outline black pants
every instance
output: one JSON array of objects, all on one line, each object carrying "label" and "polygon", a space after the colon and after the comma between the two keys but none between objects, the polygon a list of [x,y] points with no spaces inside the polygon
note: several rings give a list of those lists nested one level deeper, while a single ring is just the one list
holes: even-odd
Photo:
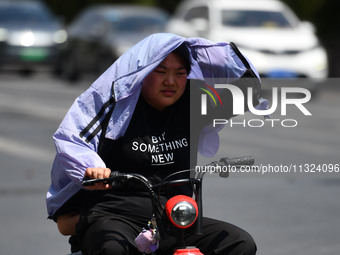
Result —
[{"label": "black pants", "polygon": [[[109,216],[100,216],[92,214],[82,219],[77,226],[79,241],[83,255],[106,254],[113,254],[117,255],[124,254],[141,254],[135,246],[134,241],[135,237],[140,233],[146,222],[141,222],[137,220],[130,220]],[[224,222],[208,218],[203,218],[203,236],[198,236],[189,231],[185,234],[185,241],[187,245],[196,246],[205,255],[213,254],[234,255],[251,255],[256,253],[256,246],[252,237],[245,231],[231,224]],[[157,253],[162,255],[173,254],[173,250],[176,246],[176,239],[171,237],[166,240],[161,240]]]}]

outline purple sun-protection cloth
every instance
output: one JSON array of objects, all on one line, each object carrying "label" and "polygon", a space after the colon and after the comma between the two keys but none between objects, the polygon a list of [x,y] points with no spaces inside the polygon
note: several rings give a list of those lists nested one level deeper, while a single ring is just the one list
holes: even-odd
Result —
[{"label": "purple sun-protection cloth", "polygon": [[[228,43],[217,43],[201,38],[185,38],[172,34],[162,33],[152,35],[139,42],[116,61],[92,84],[90,88],[77,98],[66,115],[53,137],[57,153],[52,167],[51,174],[52,182],[46,196],[48,216],[52,216],[59,208],[81,188],[81,183],[86,169],[90,167],[106,167],[104,162],[97,153],[100,133],[88,142],[81,138],[79,134],[94,118],[106,102],[110,100],[113,91],[116,102],[114,110],[110,119],[105,137],[114,140],[124,135],[135,108],[141,89],[143,79],[171,52],[183,43],[187,44],[192,56],[192,71],[188,78],[213,81],[216,77],[220,83],[223,77],[226,83],[230,83],[243,75],[247,69]],[[205,156],[212,156],[217,152],[219,144],[218,130],[208,127],[201,132],[201,141],[199,145],[199,152]],[[90,133],[96,129],[102,119],[99,119],[88,132]],[[257,73],[250,63],[253,71]]]}]

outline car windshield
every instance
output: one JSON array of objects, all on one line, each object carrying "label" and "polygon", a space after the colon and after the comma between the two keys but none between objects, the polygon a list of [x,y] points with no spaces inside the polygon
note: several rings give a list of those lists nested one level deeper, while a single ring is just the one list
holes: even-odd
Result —
[{"label": "car windshield", "polygon": [[41,9],[28,8],[14,7],[7,7],[5,8],[1,8],[0,11],[0,23],[16,23],[33,24],[37,24],[41,23],[48,22],[52,19],[49,13]]},{"label": "car windshield", "polygon": [[162,31],[166,23],[166,18],[164,17],[158,16],[160,17],[153,16],[155,17],[149,16],[140,16],[134,15],[136,16],[130,16],[122,17],[118,19],[117,18],[113,18],[109,21],[111,21],[113,31],[119,33],[145,33],[143,32],[149,33]]},{"label": "car windshield", "polygon": [[292,26],[289,22],[284,16],[281,12],[267,11],[242,10],[241,10],[222,10],[222,23],[224,26],[241,27],[259,27],[282,28],[292,28]]}]

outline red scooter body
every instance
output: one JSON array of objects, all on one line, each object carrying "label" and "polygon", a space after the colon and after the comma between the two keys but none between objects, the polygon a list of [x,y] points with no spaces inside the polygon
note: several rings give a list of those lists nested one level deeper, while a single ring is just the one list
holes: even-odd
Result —
[{"label": "red scooter body", "polygon": [[195,247],[191,248],[187,247],[189,248],[183,249],[176,249],[174,253],[174,255],[203,255],[203,253],[201,253],[199,249]]},{"label": "red scooter body", "polygon": [[[173,225],[178,228],[183,230],[190,227],[196,222],[198,215],[198,207],[196,201],[190,197],[183,195],[178,195],[174,197],[173,197],[166,202],[165,207],[165,211],[168,218]],[[195,215],[191,221],[191,223],[188,223],[184,225],[186,226],[182,226],[176,223],[176,222],[173,218],[172,212],[174,208],[175,207],[179,205],[183,202],[189,204],[193,207],[195,211]],[[174,255],[203,255],[198,248],[191,246],[187,246],[189,247],[174,250]],[[184,232],[182,232],[182,240],[179,241],[184,244],[184,236]]]}]

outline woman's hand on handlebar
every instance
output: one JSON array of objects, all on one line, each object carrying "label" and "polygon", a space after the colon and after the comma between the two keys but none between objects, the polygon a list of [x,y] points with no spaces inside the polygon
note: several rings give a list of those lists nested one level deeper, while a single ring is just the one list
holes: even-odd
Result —
[{"label": "woman's hand on handlebar", "polygon": [[[106,178],[110,177],[111,170],[108,168],[96,167],[98,168],[87,168],[85,172],[85,177],[92,179],[99,179]],[[112,188],[112,185],[107,183],[99,182],[100,183],[96,183],[92,186],[85,187],[87,188],[85,189],[94,190],[106,190]]]}]

